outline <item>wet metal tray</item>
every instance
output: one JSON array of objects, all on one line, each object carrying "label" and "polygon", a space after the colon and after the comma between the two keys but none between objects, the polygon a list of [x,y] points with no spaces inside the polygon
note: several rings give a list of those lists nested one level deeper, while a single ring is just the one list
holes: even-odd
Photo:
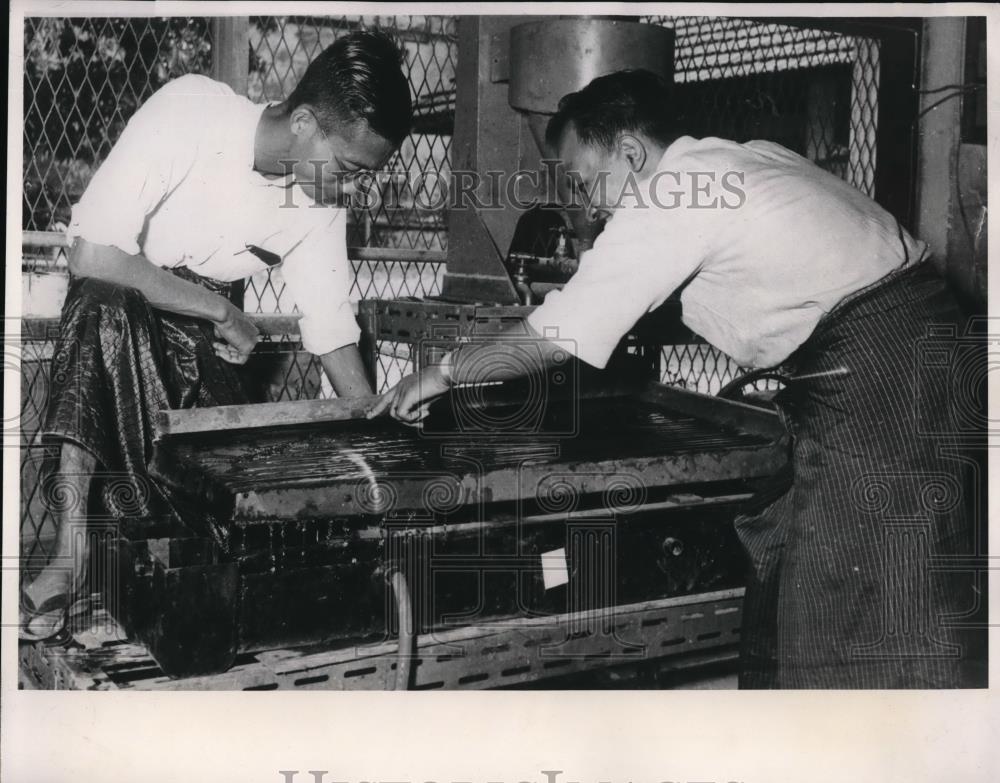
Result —
[{"label": "wet metal tray", "polygon": [[[525,414],[523,406],[496,404],[476,410],[444,412],[421,431],[387,419],[369,421],[352,416],[332,421],[322,419],[323,403],[281,403],[200,411],[226,423],[225,428],[190,431],[176,423],[193,412],[165,412],[154,461],[159,474],[205,501],[219,520],[265,518],[296,520],[410,512],[455,512],[461,508],[508,502],[550,508],[553,491],[577,497],[649,492],[664,487],[704,487],[763,479],[777,473],[787,460],[783,430],[775,414],[757,408],[651,383],[630,393],[538,404],[539,410]],[[283,406],[295,416],[292,424],[278,424]],[[308,420],[312,410],[321,411],[316,420]]]}]

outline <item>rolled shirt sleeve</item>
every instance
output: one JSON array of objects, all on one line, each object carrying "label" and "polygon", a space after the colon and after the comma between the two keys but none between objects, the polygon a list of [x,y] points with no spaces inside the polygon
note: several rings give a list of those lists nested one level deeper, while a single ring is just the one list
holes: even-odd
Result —
[{"label": "rolled shirt sleeve", "polygon": [[659,306],[700,267],[705,236],[703,225],[684,225],[684,209],[667,210],[648,205],[619,209],[595,242],[593,248],[582,255],[578,270],[561,291],[553,291],[526,320],[538,335],[554,340],[579,359],[597,368],[604,368],[620,340],[643,315]]},{"label": "rolled shirt sleeve", "polygon": [[346,247],[346,210],[338,209],[310,210],[311,214],[324,217],[283,257],[282,276],[292,298],[302,315],[299,326],[304,349],[315,355],[321,355],[358,342],[360,331],[349,295],[352,283],[352,275]]}]

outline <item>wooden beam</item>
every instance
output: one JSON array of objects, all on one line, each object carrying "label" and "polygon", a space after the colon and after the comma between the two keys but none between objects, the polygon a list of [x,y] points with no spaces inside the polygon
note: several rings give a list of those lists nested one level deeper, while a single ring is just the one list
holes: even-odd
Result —
[{"label": "wooden beam", "polygon": [[249,17],[218,17],[211,20],[213,50],[211,74],[214,79],[228,84],[238,95],[246,95],[248,89],[249,71]]},{"label": "wooden beam", "polygon": [[878,93],[878,114],[877,118],[874,193],[875,200],[892,214],[909,231],[915,231],[915,204],[917,153],[917,121],[920,98],[918,91],[920,34],[915,32],[882,38],[879,55]]},{"label": "wooden beam", "polygon": [[[246,317],[265,335],[298,335],[300,330],[298,325],[301,315],[297,314],[256,314],[248,313]],[[22,328],[21,333],[23,338],[35,340],[55,339],[57,335],[60,321],[59,317],[40,318],[36,317],[24,317],[22,321]]]},{"label": "wooden beam", "polygon": [[300,331],[298,323],[301,318],[301,314],[284,314],[276,313],[270,314],[260,313],[256,314],[246,313],[247,317],[256,325],[263,335],[298,335]]},{"label": "wooden beam", "polygon": [[164,409],[157,413],[155,426],[156,438],[224,430],[260,428],[274,426],[284,426],[365,419],[368,408],[376,397],[345,399],[309,400],[223,406],[177,410]]},{"label": "wooden beam", "polygon": [[918,149],[916,235],[930,246],[933,260],[940,274],[947,274],[950,223],[956,190],[958,154],[961,129],[961,101],[958,97],[946,100],[951,91],[940,88],[964,83],[965,19],[955,16],[928,18],[925,22],[921,68],[921,90],[920,111],[924,113],[918,123]]},{"label": "wooden beam", "polygon": [[33,247],[68,247],[69,245],[65,233],[61,232],[45,231],[29,231],[27,230],[22,232],[22,246]]},{"label": "wooden beam", "polygon": [[782,439],[786,434],[777,412],[751,405],[669,386],[656,382],[650,382],[638,396],[640,400],[666,406],[673,412],[704,419],[742,433],[756,435],[771,439]]},{"label": "wooden beam", "polygon": [[348,255],[351,260],[361,260],[395,262],[412,262],[445,263],[447,259],[447,251],[415,249],[368,247],[348,247]]},{"label": "wooden beam", "polygon": [[[348,255],[351,260],[362,261],[445,263],[447,259],[447,251],[420,249],[365,247],[348,247]],[[69,247],[65,233],[48,231],[22,231],[22,246],[33,247]]]}]

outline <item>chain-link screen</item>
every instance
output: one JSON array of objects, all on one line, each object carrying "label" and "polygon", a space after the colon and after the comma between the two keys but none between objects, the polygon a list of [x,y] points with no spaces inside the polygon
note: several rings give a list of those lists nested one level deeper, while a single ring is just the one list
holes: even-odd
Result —
[{"label": "chain-link screen", "polygon": [[24,125],[23,228],[29,230],[60,230],[68,224],[71,206],[79,199],[97,166],[106,156],[136,109],[162,84],[187,73],[207,73],[211,64],[211,40],[207,19],[178,17],[139,19],[103,18],[26,18],[24,36]]},{"label": "chain-link screen", "polygon": [[[647,16],[643,22],[667,26],[675,31],[674,83],[681,128],[693,136],[717,136],[742,142],[757,138],[777,142],[817,163],[869,195],[874,195],[878,109],[879,40],[834,32],[728,18]],[[663,382],[713,394],[746,369],[707,344],[664,346],[660,367]],[[772,389],[776,384],[769,380],[760,385]]]},{"label": "chain-link screen", "polygon": [[874,193],[875,157],[878,108],[879,43],[876,39],[776,24],[703,17],[649,16],[643,20],[675,29],[675,82],[682,125],[698,136],[711,135],[741,141],[764,139],[777,142],[837,174],[870,196]]}]

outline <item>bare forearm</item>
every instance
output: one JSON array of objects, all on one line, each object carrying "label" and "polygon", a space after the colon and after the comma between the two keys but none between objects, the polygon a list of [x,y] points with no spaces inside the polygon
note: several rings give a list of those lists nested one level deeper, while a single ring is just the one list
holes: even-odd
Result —
[{"label": "bare forearm", "polygon": [[491,343],[468,344],[456,349],[441,363],[428,365],[419,372],[405,377],[393,389],[379,397],[369,409],[366,415],[370,418],[389,412],[396,419],[407,424],[416,424],[428,414],[430,404],[455,385],[476,384],[513,380],[531,374],[540,372],[566,358],[566,352],[564,348],[529,331],[515,327],[496,336]]},{"label": "bare forearm", "polygon": [[216,322],[222,322],[234,306],[225,298],[191,282],[183,280],[152,263],[143,256],[131,256],[114,247],[95,244],[82,239],[76,239],[70,254],[69,267],[74,276],[91,277],[139,290],[154,308],[183,315],[203,318]]},{"label": "bare forearm", "polygon": [[557,355],[565,353],[565,349],[547,340],[536,337],[528,337],[521,331],[506,330],[500,334],[495,342],[465,344],[452,353],[450,371],[452,384],[473,384],[514,380],[533,373],[538,373],[555,364]]},{"label": "bare forearm", "polygon": [[373,391],[359,351],[357,345],[352,344],[324,354],[319,357],[324,370],[338,397],[345,398],[353,398],[373,395]]}]

